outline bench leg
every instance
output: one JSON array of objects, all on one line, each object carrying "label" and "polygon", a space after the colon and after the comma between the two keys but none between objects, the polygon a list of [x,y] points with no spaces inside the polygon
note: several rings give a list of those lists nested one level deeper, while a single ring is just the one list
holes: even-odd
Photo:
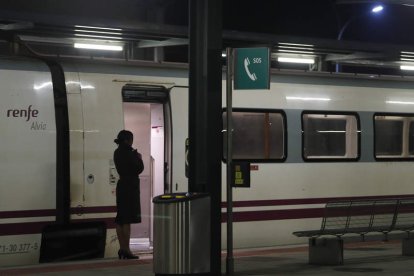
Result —
[{"label": "bench leg", "polygon": [[414,239],[412,238],[404,238],[402,241],[402,255],[405,256],[414,256]]},{"label": "bench leg", "polygon": [[343,240],[336,238],[309,238],[309,264],[324,265],[343,265]]}]

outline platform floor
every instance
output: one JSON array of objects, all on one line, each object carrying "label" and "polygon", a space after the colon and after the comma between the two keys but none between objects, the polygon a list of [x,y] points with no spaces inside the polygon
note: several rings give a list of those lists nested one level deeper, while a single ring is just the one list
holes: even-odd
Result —
[{"label": "platform floor", "polygon": [[[235,251],[235,271],[234,275],[243,276],[286,275],[389,275],[414,275],[414,257],[406,257],[401,255],[401,244],[397,242],[365,242],[363,243],[347,244],[344,253],[344,265],[338,266],[317,266],[308,264],[307,246],[291,246],[272,248],[263,248],[252,250],[241,250]],[[60,263],[56,264],[44,264],[31,266],[0,268],[0,275],[19,275],[62,276],[97,275],[101,276],[112,275],[136,275],[145,276],[153,275],[152,258],[151,254],[142,253],[139,260],[125,260],[111,259]],[[225,258],[222,262],[222,275],[225,275]]]}]

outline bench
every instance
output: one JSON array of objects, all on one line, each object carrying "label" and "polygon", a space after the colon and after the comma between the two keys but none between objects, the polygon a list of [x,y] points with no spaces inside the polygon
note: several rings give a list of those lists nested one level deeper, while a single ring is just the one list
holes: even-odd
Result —
[{"label": "bench", "polygon": [[388,240],[391,232],[397,234],[392,237],[402,239],[402,253],[406,256],[414,256],[414,239],[411,239],[410,234],[414,227],[414,198],[398,198],[394,199],[382,199],[352,200],[329,202],[325,205],[324,212],[320,229],[314,230],[299,231],[292,233],[298,237],[309,237],[309,264],[325,264],[332,265],[343,264],[343,245],[344,241],[349,240],[355,241],[355,236],[365,242],[367,237],[371,238],[380,236],[382,240]]}]

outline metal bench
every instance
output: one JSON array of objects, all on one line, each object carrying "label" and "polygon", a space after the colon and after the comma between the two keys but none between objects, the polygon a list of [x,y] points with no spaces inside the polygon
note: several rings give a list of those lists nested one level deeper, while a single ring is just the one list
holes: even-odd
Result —
[{"label": "metal bench", "polygon": [[309,237],[309,263],[314,264],[343,264],[343,244],[345,240],[351,240],[355,241],[355,237],[360,237],[363,242],[366,239],[367,235],[371,237],[375,234],[380,234],[383,240],[388,240],[390,232],[406,233],[403,235],[397,235],[403,242],[403,255],[414,255],[414,239],[411,240],[410,234],[414,229],[414,198],[401,198],[399,199],[383,199],[353,200],[332,202],[328,202],[325,206],[324,213],[320,229],[294,232],[295,237]]}]

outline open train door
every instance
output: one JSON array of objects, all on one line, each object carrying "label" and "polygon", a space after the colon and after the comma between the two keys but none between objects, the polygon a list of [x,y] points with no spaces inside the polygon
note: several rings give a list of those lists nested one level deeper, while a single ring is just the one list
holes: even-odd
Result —
[{"label": "open train door", "polygon": [[153,209],[152,198],[170,190],[170,173],[169,166],[170,162],[171,134],[169,95],[169,90],[163,86],[153,86],[147,85],[127,84],[122,88],[124,120],[125,129],[130,130],[134,135],[134,141],[133,148],[136,148],[142,155],[144,166],[144,170],[140,176],[140,189],[141,209],[142,223],[131,225],[131,248],[134,250],[144,251],[152,248],[152,229]]}]

